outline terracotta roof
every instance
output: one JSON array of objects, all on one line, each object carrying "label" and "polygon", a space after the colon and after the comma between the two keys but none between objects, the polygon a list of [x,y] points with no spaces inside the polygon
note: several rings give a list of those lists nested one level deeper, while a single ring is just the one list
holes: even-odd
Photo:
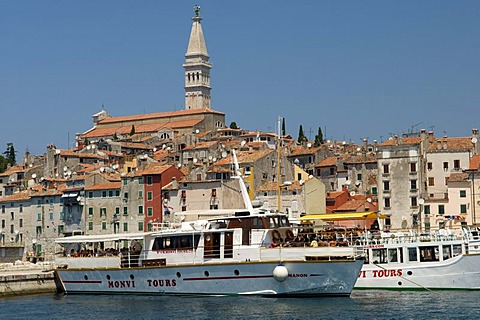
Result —
[{"label": "terracotta roof", "polygon": [[168,150],[164,150],[160,149],[161,150],[157,150],[154,154],[154,159],[158,161],[159,161],[163,160],[167,158],[169,154],[169,152]]},{"label": "terracotta roof", "polygon": [[16,165],[11,167],[7,169],[7,170],[2,173],[0,173],[0,176],[7,176],[21,172],[25,172],[26,170],[24,169],[22,164],[18,164]]},{"label": "terracotta roof", "polygon": [[99,122],[100,124],[122,122],[133,121],[153,119],[162,118],[166,118],[185,115],[185,116],[199,114],[217,114],[224,115],[224,113],[210,109],[194,109],[192,110],[180,110],[176,111],[162,112],[147,114],[113,117],[104,119]]},{"label": "terracotta roof", "polygon": [[29,200],[30,198],[29,192],[28,191],[25,191],[17,193],[10,195],[3,197],[0,198],[0,203],[7,202],[16,201],[20,201]]},{"label": "terracotta roof", "polygon": [[446,150],[447,151],[458,151],[473,150],[474,146],[471,141],[472,137],[464,137],[448,138],[438,138],[430,145],[428,150],[429,152],[442,151]]},{"label": "terracotta roof", "polygon": [[[238,163],[241,164],[248,163],[252,163],[274,152],[274,150],[267,149],[265,150],[242,151],[239,151],[235,154],[237,154]],[[221,159],[213,164],[213,166],[219,166],[228,165],[234,162],[233,161],[232,155],[230,155],[225,158]]]},{"label": "terracotta roof", "polygon": [[227,167],[221,166],[210,166],[207,171],[209,173],[226,173],[231,172],[231,169]]},{"label": "terracotta roof", "polygon": [[127,142],[121,142],[119,143],[121,147],[126,148],[138,149],[149,150],[153,149],[153,147],[146,144],[141,143]]},{"label": "terracotta roof", "polygon": [[459,172],[455,172],[457,173],[452,173],[450,174],[448,179],[448,183],[453,182],[463,182],[468,180],[468,178],[469,174],[467,173]]},{"label": "terracotta roof", "polygon": [[469,166],[469,170],[478,170],[480,167],[480,155],[475,155],[470,158]]},{"label": "terracotta roof", "polygon": [[[278,191],[278,183],[276,182],[268,182],[257,189],[258,192],[269,191]],[[302,186],[299,181],[293,181],[291,185],[282,186],[282,190],[290,191],[297,190],[302,190]]]},{"label": "terracotta roof", "polygon": [[95,184],[91,186],[85,188],[86,191],[103,190],[120,189],[121,187],[121,182],[107,182],[105,183]]},{"label": "terracotta roof", "polygon": [[338,161],[337,157],[328,157],[321,161],[317,164],[316,163],[315,167],[322,167],[337,166]]},{"label": "terracotta roof", "polygon": [[137,175],[152,175],[161,174],[173,166],[171,165],[167,165],[155,162],[148,164],[144,170],[139,170],[137,173]]},{"label": "terracotta roof", "polygon": [[361,155],[357,155],[349,156],[345,161],[344,159],[344,163],[351,164],[371,163],[375,163],[377,162],[377,158],[376,154],[366,154],[366,159],[367,160],[363,161],[363,156]]},{"label": "terracotta roof", "polygon": [[183,150],[187,150],[185,151],[192,150],[203,149],[207,149],[218,143],[218,141],[208,141],[204,142],[197,142],[195,146],[194,145],[190,145],[184,148]]},{"label": "terracotta roof", "polygon": [[[420,144],[421,140],[421,138],[419,137],[398,137],[398,145],[415,145]],[[385,146],[395,146],[396,142],[395,143],[395,138],[391,138],[377,145],[380,147]]]},{"label": "terracotta roof", "polygon": [[108,157],[106,156],[102,156],[97,154],[91,153],[80,152],[76,152],[68,150],[61,150],[60,152],[60,156],[65,157],[87,158],[90,159],[105,159]]},{"label": "terracotta roof", "polygon": [[315,153],[319,150],[323,148],[323,146],[314,147],[308,148],[306,148],[302,146],[296,146],[291,148],[291,151],[288,157],[301,156],[306,155],[310,155]]},{"label": "terracotta roof", "polygon": [[344,191],[331,191],[326,193],[326,198],[329,199],[334,199],[340,196],[346,192]]}]

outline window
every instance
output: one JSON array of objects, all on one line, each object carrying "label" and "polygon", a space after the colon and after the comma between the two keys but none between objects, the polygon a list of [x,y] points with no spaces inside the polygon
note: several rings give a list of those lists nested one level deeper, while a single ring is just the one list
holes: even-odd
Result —
[{"label": "window", "polygon": [[128,180],[127,179],[123,179],[122,182],[124,186],[126,186],[128,182]]},{"label": "window", "polygon": [[143,199],[143,191],[138,191],[138,197],[139,199]]},{"label": "window", "polygon": [[425,205],[424,208],[424,213],[425,215],[429,215],[430,213],[430,205]]},{"label": "window", "polygon": [[106,209],[107,208],[103,207],[101,208],[100,209],[100,216],[103,217],[101,216],[106,216],[106,212],[107,214]]},{"label": "window", "polygon": [[465,198],[466,196],[466,190],[460,190],[460,196],[461,198]]},{"label": "window", "polygon": [[445,177],[445,185],[448,185],[449,177]]},{"label": "window", "polygon": [[128,192],[124,192],[124,197],[122,197],[126,200],[128,200]]},{"label": "window", "polygon": [[2,205],[2,213],[5,213],[5,205]]},{"label": "window", "polygon": [[152,223],[150,222],[148,222],[147,227],[147,231],[152,231]]},{"label": "window", "polygon": [[415,172],[417,171],[416,166],[416,162],[411,162],[410,165],[410,172]]},{"label": "window", "polygon": [[36,226],[36,234],[37,236],[42,234],[42,227],[40,226]]},{"label": "window", "polygon": [[90,216],[94,214],[94,208],[93,207],[89,207],[88,209],[88,213]]},{"label": "window", "polygon": [[467,205],[465,204],[461,204],[460,207],[460,213],[462,214],[466,214],[467,212]]},{"label": "window", "polygon": [[413,190],[417,190],[417,180],[410,180],[410,189]]},{"label": "window", "polygon": [[89,231],[93,230],[93,221],[89,221],[88,224],[88,230],[91,230]]},{"label": "window", "polygon": [[50,212],[49,215],[50,220],[53,220],[54,218],[54,212]]},{"label": "window", "polygon": [[123,207],[123,215],[128,215],[128,207]]},{"label": "window", "polygon": [[41,213],[37,213],[37,221],[41,221],[42,219],[42,214]]},{"label": "window", "polygon": [[138,179],[138,183],[141,184],[145,183],[144,182],[144,178],[143,177],[139,177]]},{"label": "window", "polygon": [[6,228],[5,227],[6,223],[5,225],[5,220],[2,220],[2,228]]},{"label": "window", "polygon": [[124,232],[128,232],[128,223],[124,222],[126,223],[123,223],[123,230]]},{"label": "window", "polygon": [[390,165],[387,164],[383,165],[383,172],[384,174],[388,174],[389,172],[389,166]]},{"label": "window", "polygon": [[386,208],[390,208],[390,198],[384,198],[384,207]]},{"label": "window", "polygon": [[454,169],[459,170],[460,168],[460,160],[454,160]]},{"label": "window", "polygon": [[417,197],[411,197],[411,207],[417,207],[418,205],[417,201]]},{"label": "window", "polygon": [[102,190],[102,198],[106,198],[107,196],[107,191],[106,190]]},{"label": "window", "polygon": [[390,189],[389,181],[385,181],[383,182],[384,188],[385,191],[391,190]]},{"label": "window", "polygon": [[115,216],[121,215],[120,214],[120,207],[116,206],[118,207],[115,207]]},{"label": "window", "polygon": [[107,225],[106,221],[103,221],[102,224],[102,230],[106,230],[107,229]]},{"label": "window", "polygon": [[88,198],[93,198],[94,193],[92,192],[94,191],[89,191],[88,194]]},{"label": "window", "polygon": [[19,211],[21,214],[23,211],[23,204],[20,204]]},{"label": "window", "polygon": [[120,190],[115,190],[115,196],[118,197],[120,196]]},{"label": "window", "polygon": [[142,221],[140,222],[138,222],[138,231],[143,231],[144,229],[144,222]]},{"label": "window", "polygon": [[444,205],[438,205],[438,213],[443,215],[445,213],[445,209]]},{"label": "window", "polygon": [[377,187],[372,187],[371,189],[372,195],[377,195],[378,194]]},{"label": "window", "polygon": [[432,170],[433,169],[433,165],[432,162],[428,162],[427,164],[427,168],[428,170]]},{"label": "window", "polygon": [[443,169],[444,171],[448,171],[448,162],[443,162]]},{"label": "window", "polygon": [[153,192],[152,191],[148,191],[147,194],[147,200],[150,201],[153,199]]},{"label": "window", "polygon": [[147,210],[147,215],[149,216],[153,216],[153,207],[148,207]]},{"label": "window", "polygon": [[434,181],[434,177],[429,177],[428,180],[428,185],[430,186],[434,186],[435,185]]},{"label": "window", "polygon": [[147,185],[152,185],[152,176],[147,176]]},{"label": "window", "polygon": [[143,205],[139,205],[138,208],[138,213],[139,215],[143,215]]},{"label": "window", "polygon": [[14,220],[14,212],[11,212],[11,220]]},{"label": "window", "polygon": [[109,190],[108,193],[108,197],[113,197],[113,190]]},{"label": "window", "polygon": [[357,175],[357,181],[361,181],[362,179],[362,175],[363,174],[359,173]]}]

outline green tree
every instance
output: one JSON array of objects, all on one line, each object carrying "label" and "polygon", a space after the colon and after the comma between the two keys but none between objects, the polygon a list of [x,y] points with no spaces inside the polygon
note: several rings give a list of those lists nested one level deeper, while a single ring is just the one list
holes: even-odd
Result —
[{"label": "green tree", "polygon": [[315,137],[315,141],[314,145],[317,147],[324,143],[322,129],[321,131],[321,127],[319,127],[318,130],[318,132],[316,136]]},{"label": "green tree", "polygon": [[7,149],[4,153],[7,161],[12,166],[16,164],[16,157],[15,153],[16,153],[14,148],[13,143],[7,143]]},{"label": "green tree", "polygon": [[286,136],[286,129],[285,122],[285,118],[282,118],[282,129],[281,127],[282,136]]},{"label": "green tree", "polygon": [[135,128],[133,124],[130,132],[130,136],[134,135],[135,133]]},{"label": "green tree", "polygon": [[2,155],[0,155],[0,173],[4,172],[6,170],[7,166],[7,162],[6,158]]},{"label": "green tree", "polygon": [[307,140],[306,136],[304,134],[303,127],[304,126],[300,125],[299,130],[298,139],[298,143],[301,143]]},{"label": "green tree", "polygon": [[233,123],[232,121],[229,127],[231,129],[238,129],[238,127],[236,123],[236,122],[233,121]]}]

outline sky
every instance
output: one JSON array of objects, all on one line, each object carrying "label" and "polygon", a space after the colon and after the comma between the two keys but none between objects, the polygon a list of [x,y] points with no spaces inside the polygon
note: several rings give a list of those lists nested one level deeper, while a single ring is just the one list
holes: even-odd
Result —
[{"label": "sky", "polygon": [[313,139],[320,127],[326,139],[360,143],[364,139],[383,141],[393,135],[418,131],[422,128],[435,131],[435,136],[470,137],[472,129],[480,127],[480,1],[409,0],[399,1],[342,0],[262,1],[257,0],[229,1],[84,0],[0,1],[0,151],[5,150],[9,141],[14,144],[19,161],[26,150],[41,156],[51,142],[61,149],[73,147],[75,134],[85,132],[93,126],[92,115],[103,108],[113,116],[184,110],[184,71],[182,66],[192,23],[193,5],[201,5],[202,24],[211,63],[212,108],[225,113],[227,126],[234,120],[242,129],[275,132],[278,117],[285,118],[286,132],[296,138],[301,124],[307,138]]}]

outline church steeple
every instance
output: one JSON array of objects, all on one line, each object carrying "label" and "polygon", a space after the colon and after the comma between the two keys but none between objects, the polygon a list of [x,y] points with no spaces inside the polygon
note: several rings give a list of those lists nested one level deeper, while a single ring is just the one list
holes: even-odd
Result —
[{"label": "church steeple", "polygon": [[200,10],[199,6],[194,6],[195,16],[192,18],[193,22],[188,47],[185,56],[185,62],[183,65],[185,72],[185,109],[210,109],[210,70],[212,66],[209,62],[209,57],[207,51],[201,23]]}]

